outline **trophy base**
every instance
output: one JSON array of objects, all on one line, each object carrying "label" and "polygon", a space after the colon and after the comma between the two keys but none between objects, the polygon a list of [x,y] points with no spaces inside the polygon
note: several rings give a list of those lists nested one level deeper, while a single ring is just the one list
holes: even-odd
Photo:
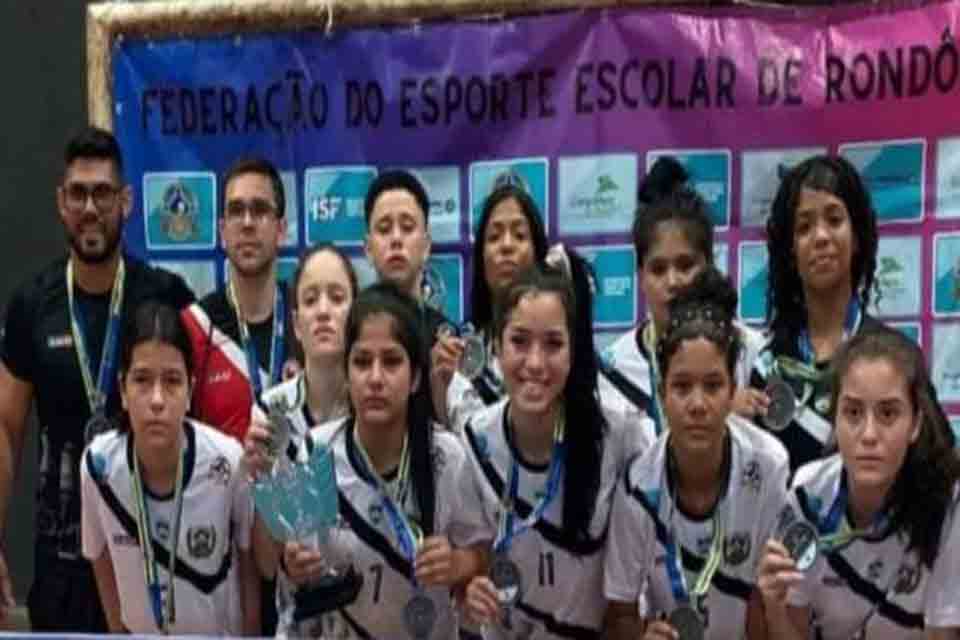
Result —
[{"label": "trophy base", "polygon": [[293,616],[294,622],[298,623],[304,620],[339,609],[355,601],[363,585],[363,576],[351,566],[346,574],[338,576],[324,576],[318,582],[303,586],[294,593],[294,600],[295,606]]}]

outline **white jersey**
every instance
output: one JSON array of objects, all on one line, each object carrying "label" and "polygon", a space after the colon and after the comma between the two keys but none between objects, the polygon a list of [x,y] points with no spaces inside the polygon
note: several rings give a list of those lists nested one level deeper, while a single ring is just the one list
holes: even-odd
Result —
[{"label": "white jersey", "polygon": [[[676,507],[667,472],[667,445],[669,434],[665,432],[644,455],[632,461],[618,486],[613,508],[605,571],[604,592],[610,601],[637,603],[640,617],[651,618],[660,613],[668,614],[678,605],[667,569],[669,531],[677,544],[689,593],[709,553],[713,533],[712,518],[691,518]],[[787,500],[788,459],[786,451],[776,439],[734,415],[728,418],[729,477],[716,512],[724,532],[723,555],[705,598],[706,639],[728,640],[742,637],[745,631],[747,607],[763,548],[775,527],[777,517]]]},{"label": "white jersey", "polygon": [[[642,412],[655,420],[652,402],[653,392],[651,365],[652,354],[648,353],[641,337],[645,325],[642,324],[619,337],[604,350],[601,357],[605,367],[611,367],[621,374],[639,393],[642,407],[637,407],[637,399],[628,397],[623,390],[617,387],[604,372],[599,377],[599,389],[604,407],[614,407],[623,413]],[[750,383],[750,376],[755,360],[767,342],[764,334],[741,323],[734,322],[740,334],[741,350],[735,371],[735,379],[737,387],[747,387]]]},{"label": "white jersey", "polygon": [[[556,495],[535,525],[512,540],[508,554],[522,574],[523,590],[519,602],[507,612],[500,623],[486,628],[487,638],[570,638],[597,637],[601,629],[605,606],[602,590],[602,575],[611,501],[626,458],[645,447],[646,443],[639,436],[651,428],[624,424],[615,416],[608,416],[609,430],[605,438],[599,485],[588,540],[572,546],[562,535],[564,490],[562,481]],[[485,530],[484,538],[492,543],[496,536],[501,502],[514,460],[518,460],[517,513],[524,518],[539,500],[547,481],[548,467],[524,464],[507,435],[507,399],[474,415],[465,429],[468,453],[475,474],[480,503],[466,506],[472,510],[481,512]]]},{"label": "white jersey", "polygon": [[[235,440],[199,422],[187,420],[184,427],[185,440],[184,481],[181,528],[176,550],[175,597],[176,621],[169,631],[174,634],[238,635],[242,633],[241,588],[235,547],[249,549],[253,513],[248,484],[239,469],[242,448]],[[82,547],[84,556],[93,562],[105,551],[111,555],[120,599],[122,624],[133,633],[159,634],[147,595],[144,573],[144,558],[138,541],[137,514],[132,488],[133,446],[128,434],[111,431],[95,438],[85,451],[81,465],[82,514]],[[168,585],[168,540],[173,524],[173,496],[157,497],[148,493],[145,497],[150,516],[151,536],[161,582]]]},{"label": "white jersey", "polygon": [[[906,553],[906,537],[902,534],[891,534],[880,540],[859,539],[844,547],[827,555],[821,554],[802,582],[790,590],[787,602],[796,607],[810,607],[821,639],[826,640],[847,640],[863,629],[870,640],[922,640],[925,627],[960,628],[960,510],[955,489],[953,502],[944,521],[937,557],[932,570],[923,565],[913,551]],[[841,486],[844,465],[838,453],[828,458],[807,464],[798,470],[792,486],[790,506],[783,515],[784,523],[801,516],[819,528],[825,522]]]},{"label": "white jersey", "polygon": [[[278,637],[321,637],[342,639],[357,638],[401,638],[407,636],[403,622],[403,609],[416,592],[412,579],[412,565],[402,554],[397,535],[383,506],[380,492],[366,481],[354,439],[351,419],[342,419],[320,425],[310,432],[309,449],[327,445],[333,455],[338,492],[340,524],[328,533],[329,539],[324,546],[336,558],[347,558],[364,581],[355,600],[341,609],[295,623],[293,603],[285,595],[288,591],[278,589]],[[465,461],[463,447],[454,435],[435,428],[433,436],[433,460],[436,490],[434,535],[446,535],[455,548],[478,542],[479,522],[470,522],[471,512],[464,508],[459,489]],[[438,615],[430,640],[454,638],[457,631],[456,618],[448,587],[429,587],[423,591],[434,603]],[[403,505],[406,516],[419,523],[420,515],[412,489]],[[281,571],[278,581],[286,580]],[[319,544],[315,536],[312,544]]]}]

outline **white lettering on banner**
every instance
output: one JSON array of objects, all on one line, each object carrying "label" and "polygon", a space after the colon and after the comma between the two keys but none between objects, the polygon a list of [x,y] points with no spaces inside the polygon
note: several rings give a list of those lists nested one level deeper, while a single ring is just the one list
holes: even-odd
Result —
[{"label": "white lettering on banner", "polygon": [[622,276],[618,277],[609,277],[603,279],[603,295],[608,296],[624,296],[629,293],[631,282],[631,278],[628,276]]}]

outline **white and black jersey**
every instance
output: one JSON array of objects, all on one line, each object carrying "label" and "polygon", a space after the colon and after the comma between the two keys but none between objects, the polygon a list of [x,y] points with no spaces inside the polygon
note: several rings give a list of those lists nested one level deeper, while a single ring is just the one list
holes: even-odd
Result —
[{"label": "white and black jersey", "polygon": [[[352,418],[346,418],[320,425],[310,432],[309,449],[327,446],[333,456],[338,493],[339,525],[327,533],[328,539],[322,548],[337,558],[348,560],[363,579],[362,587],[353,602],[337,610],[298,622],[294,621],[295,606],[285,591],[278,589],[279,637],[372,638],[402,638],[407,636],[403,621],[403,609],[416,592],[411,563],[402,555],[400,543],[384,508],[381,493],[366,480],[364,466],[354,440]],[[436,428],[433,435],[432,457],[436,490],[434,535],[446,535],[455,548],[477,543],[478,524],[470,522],[471,514],[463,502],[460,490],[465,462],[463,447],[455,436]],[[455,637],[457,627],[454,606],[448,587],[428,587],[423,592],[434,602],[438,615],[430,640]],[[407,517],[416,522],[421,521],[412,486],[403,505]],[[397,478],[387,477],[388,488]],[[320,544],[316,536],[311,543]]]},{"label": "white and black jersey", "polygon": [[[819,374],[820,380],[814,385],[793,377],[779,365],[778,360],[784,358],[803,362],[796,331],[792,329],[779,328],[771,332],[765,345],[755,359],[747,384],[751,387],[762,390],[766,388],[772,376],[776,375],[789,384],[797,401],[797,409],[792,420],[784,429],[771,433],[783,443],[790,456],[791,469],[796,469],[822,456],[833,432],[829,414],[830,390],[829,381],[829,360],[817,362],[812,365]],[[882,326],[881,322],[865,314],[856,331],[867,331]],[[763,420],[758,418],[757,423],[763,427]]]},{"label": "white and black jersey", "polygon": [[[601,401],[605,408],[613,407],[624,413],[642,413],[656,420],[653,398],[652,367],[654,355],[648,352],[642,337],[646,322],[624,334],[605,349],[600,356],[599,386]],[[740,334],[741,349],[735,373],[737,387],[748,387],[754,362],[766,343],[766,339],[763,333],[740,323],[734,322]]]},{"label": "white and black jersey", "polygon": [[[605,605],[602,591],[604,555],[613,493],[627,458],[648,445],[642,436],[652,428],[645,425],[625,425],[617,416],[608,415],[609,429],[605,438],[598,492],[588,539],[574,542],[563,531],[563,483],[541,518],[534,526],[513,539],[507,552],[522,574],[522,594],[517,604],[505,612],[499,623],[486,628],[487,638],[597,638],[601,631]],[[484,539],[492,543],[496,536],[502,501],[512,465],[518,462],[518,489],[514,507],[519,518],[527,517],[541,497],[548,479],[548,466],[526,463],[509,435],[507,409],[509,401],[505,400],[474,414],[464,430],[468,453],[477,479],[480,503],[465,506],[481,513],[485,530]]]},{"label": "white and black jersey", "polygon": [[[817,638],[824,640],[847,640],[862,630],[869,640],[922,640],[925,628],[937,627],[960,628],[960,508],[957,503],[958,488],[943,524],[937,557],[932,568],[924,566],[914,552],[906,552],[907,540],[903,533],[890,533],[878,539],[856,539],[848,545],[818,557],[816,564],[804,574],[804,580],[789,591],[788,602],[795,607],[810,607]],[[798,470],[791,489],[791,502],[781,517],[784,523],[802,517],[820,529],[822,535],[832,533],[823,529],[842,483],[843,463],[838,453],[828,458],[810,463]]]},{"label": "white and black jersey", "polygon": [[[236,441],[204,424],[188,420],[184,425],[184,482],[180,535],[176,545],[175,594],[176,619],[169,632],[176,634],[239,635],[242,631],[242,595],[235,548],[249,549],[253,510],[248,485],[239,468],[243,448]],[[81,464],[82,518],[82,554],[92,562],[107,551],[112,559],[120,600],[123,625],[133,633],[159,634],[147,594],[143,555],[139,542],[136,502],[132,490],[134,445],[128,434],[112,431],[96,437],[85,452]],[[144,498],[150,513],[151,539],[162,583],[169,584],[169,539],[174,520],[174,495],[154,496],[148,490]]]},{"label": "white and black jersey", "polygon": [[688,589],[692,587],[709,554],[713,533],[712,520],[716,517],[724,533],[722,558],[706,595],[703,612],[708,640],[726,640],[743,637],[745,629],[747,607],[763,547],[774,529],[778,514],[787,502],[788,455],[778,441],[741,418],[731,415],[728,419],[728,478],[715,512],[704,519],[685,515],[676,503],[667,463],[669,433],[664,433],[646,453],[631,462],[618,486],[613,508],[605,569],[604,591],[609,601],[637,603],[640,617],[650,618],[662,613],[669,614],[677,605],[667,568],[669,540],[676,542]]}]

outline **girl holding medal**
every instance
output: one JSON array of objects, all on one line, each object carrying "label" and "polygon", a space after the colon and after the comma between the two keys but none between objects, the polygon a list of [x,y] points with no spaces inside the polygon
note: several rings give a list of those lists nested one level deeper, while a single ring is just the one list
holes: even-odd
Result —
[{"label": "girl holding medal", "polygon": [[472,260],[473,274],[471,293],[472,324],[486,352],[485,365],[479,373],[471,379],[459,371],[463,358],[473,356],[465,351],[472,345],[460,337],[448,335],[438,339],[431,352],[431,372],[434,401],[438,416],[446,416],[447,425],[459,432],[469,415],[481,408],[498,402],[504,395],[503,376],[499,362],[493,351],[493,315],[496,304],[517,274],[535,264],[542,264],[547,252],[547,239],[541,215],[535,203],[522,186],[508,183],[495,189],[485,200],[477,228]]},{"label": "girl holding medal", "polygon": [[874,281],[878,243],[876,218],[869,195],[855,168],[842,157],[815,156],[794,167],[782,180],[767,223],[767,242],[770,274],[767,296],[770,342],[755,362],[749,385],[768,394],[770,402],[767,413],[760,422],[777,435],[790,453],[792,470],[821,456],[831,430],[827,413],[830,393],[826,371],[833,354],[843,342],[863,328],[879,324],[866,314]]},{"label": "girl holding medal", "polygon": [[[707,204],[687,183],[689,175],[673,157],[664,157],[655,162],[640,187],[638,209],[635,215],[633,237],[637,258],[639,282],[648,311],[647,320],[612,343],[601,355],[600,391],[603,404],[617,406],[628,412],[649,416],[654,422],[656,435],[666,429],[660,398],[655,394],[661,379],[654,353],[657,337],[663,335],[669,320],[669,304],[701,271],[714,264],[714,231]],[[762,414],[766,407],[766,396],[758,390],[746,389],[753,360],[764,344],[762,334],[736,322],[742,348],[734,382],[738,388],[735,398],[735,411],[749,417]]]},{"label": "girl holding medal", "polygon": [[624,439],[644,431],[602,412],[597,392],[597,368],[593,342],[589,265],[575,253],[568,253],[561,269],[536,266],[518,276],[499,300],[494,329],[495,347],[503,369],[508,398],[471,416],[464,430],[468,451],[481,493],[479,503],[467,507],[482,513],[493,556],[489,575],[473,578],[467,590],[466,609],[470,619],[483,625],[486,638],[598,638],[603,630],[602,566],[611,499],[625,458],[641,447]]},{"label": "girl holding medal", "polygon": [[[869,639],[876,640],[960,639],[960,460],[954,447],[954,437],[929,380],[923,353],[910,339],[890,329],[876,328],[853,336],[833,358],[831,409],[839,452],[804,466],[796,474],[778,534],[766,544],[758,575],[767,629],[758,629],[750,638],[786,640],[808,638],[812,632],[825,640]],[[814,535],[800,535],[805,529]]]},{"label": "girl holding medal", "polygon": [[655,351],[663,376],[660,391],[670,426],[642,456],[632,459],[617,489],[612,511],[605,566],[604,591],[610,603],[608,611],[609,637],[619,639],[729,639],[743,637],[761,547],[774,529],[776,516],[786,501],[787,453],[775,438],[732,413],[740,334],[733,322],[738,297],[727,279],[711,267],[699,275],[693,285],[670,303],[670,321]]},{"label": "girl holding medal", "polygon": [[[348,417],[323,424],[310,431],[310,447],[327,447],[333,455],[341,523],[322,545],[286,542],[281,561],[288,580],[302,588],[322,577],[337,559],[348,558],[360,583],[350,601],[280,633],[287,635],[319,635],[349,638],[449,638],[456,630],[450,590],[481,569],[482,553],[466,548],[478,524],[469,522],[470,512],[462,506],[461,470],[466,459],[456,436],[440,431],[429,420],[429,399],[415,392],[424,373],[426,348],[417,304],[389,283],[379,283],[360,293],[348,314],[345,332],[345,360],[350,409]],[[281,611],[281,620],[292,619]]]},{"label": "girl holding medal", "polygon": [[120,358],[119,385],[124,412],[120,428],[96,437],[86,450],[81,465],[83,555],[92,562],[110,631],[155,634],[256,635],[259,630],[259,589],[250,542],[252,514],[247,483],[240,472],[241,446],[229,437],[208,426],[186,418],[192,384],[192,357],[189,339],[178,314],[172,308],[148,302],[138,308],[125,332]]},{"label": "girl holding medal", "polygon": [[[302,370],[291,379],[266,391],[261,398],[261,404],[278,424],[272,425],[270,415],[265,416],[260,407],[253,408],[250,427],[244,442],[244,461],[251,470],[266,471],[271,460],[264,453],[281,445],[282,440],[290,444],[285,451],[274,453],[289,456],[292,462],[302,462],[307,453],[303,445],[308,432],[314,426],[347,416],[348,402],[344,367],[344,333],[347,314],[358,292],[357,277],[349,258],[333,245],[321,242],[304,252],[290,281],[291,323],[304,357]],[[268,580],[273,580],[282,547],[274,543],[258,516],[255,531],[256,539],[255,550],[261,575]],[[290,610],[283,605],[291,601],[292,588],[281,574],[278,589],[278,611]],[[281,628],[291,625],[291,620],[280,620]],[[280,428],[288,428],[291,433],[277,433]]]}]

